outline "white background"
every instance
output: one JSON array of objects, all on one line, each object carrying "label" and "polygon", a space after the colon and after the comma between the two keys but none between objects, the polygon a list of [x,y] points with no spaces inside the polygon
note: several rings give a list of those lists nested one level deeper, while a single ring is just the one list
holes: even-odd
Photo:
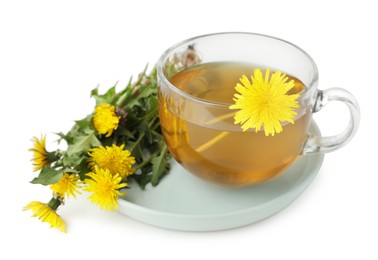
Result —
[{"label": "white background", "polygon": [[[377,117],[377,62],[378,58],[377,23],[377,10],[372,1],[242,1],[238,0],[226,1],[146,1],[142,0],[126,1],[0,1],[0,173],[0,217],[1,259],[91,259],[96,257],[116,259],[228,259],[377,259],[378,208],[378,187],[376,123]],[[221,31],[243,31],[261,33],[283,38],[300,46],[314,58],[320,71],[320,88],[343,87],[353,93],[360,102],[362,120],[358,133],[348,145],[333,153],[327,154],[319,174],[304,194],[285,210],[266,220],[249,226],[227,231],[203,233],[177,232],[149,226],[117,213],[103,211],[88,201],[85,194],[75,199],[69,199],[59,212],[66,222],[68,231],[66,235],[30,217],[30,212],[23,212],[21,208],[32,200],[47,201],[50,195],[48,188],[28,183],[34,176],[30,160],[31,137],[46,133],[48,147],[53,145],[57,137],[51,133],[69,130],[74,120],[81,118],[92,111],[94,103],[89,96],[90,91],[99,84],[101,92],[117,82],[119,87],[125,86],[131,75],[136,76],[147,63],[154,64],[162,52],[174,43],[193,36]],[[346,109],[341,105],[330,105],[314,117],[324,134],[336,133],[344,127],[348,119]]]}]

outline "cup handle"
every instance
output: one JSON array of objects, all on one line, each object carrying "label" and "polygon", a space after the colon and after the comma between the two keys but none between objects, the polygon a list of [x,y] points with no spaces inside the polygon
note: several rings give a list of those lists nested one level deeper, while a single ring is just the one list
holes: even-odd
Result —
[{"label": "cup handle", "polygon": [[348,124],[345,130],[338,135],[322,137],[323,136],[309,136],[306,142],[302,151],[303,154],[311,154],[320,152],[325,153],[334,151],[340,148],[349,142],[356,132],[358,128],[360,119],[360,112],[358,103],[354,96],[349,92],[344,89],[340,88],[331,88],[324,90],[317,90],[315,104],[313,108],[313,113],[320,111],[327,104],[332,101],[340,101],[347,105],[349,109],[350,115],[350,119]]}]

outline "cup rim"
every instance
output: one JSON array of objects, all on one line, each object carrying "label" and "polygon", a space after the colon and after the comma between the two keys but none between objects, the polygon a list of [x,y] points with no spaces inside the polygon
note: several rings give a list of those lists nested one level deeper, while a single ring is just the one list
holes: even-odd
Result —
[{"label": "cup rim", "polygon": [[312,65],[314,74],[308,88],[304,89],[304,93],[309,92],[309,89],[311,89],[315,86],[319,76],[318,70],[315,62],[311,56],[308,53],[298,46],[286,40],[277,37],[264,34],[248,32],[231,32],[222,32],[206,34],[200,35],[183,40],[173,45],[164,52],[160,57],[157,63],[157,73],[158,77],[169,89],[186,98],[190,100],[201,104],[206,106],[225,107],[229,107],[231,104],[207,100],[196,97],[181,90],[169,82],[163,71],[164,65],[167,59],[173,50],[181,46],[186,45],[190,42],[198,39],[215,36],[222,35],[232,35],[232,34],[257,36],[267,38],[278,41],[293,47],[306,56]]}]

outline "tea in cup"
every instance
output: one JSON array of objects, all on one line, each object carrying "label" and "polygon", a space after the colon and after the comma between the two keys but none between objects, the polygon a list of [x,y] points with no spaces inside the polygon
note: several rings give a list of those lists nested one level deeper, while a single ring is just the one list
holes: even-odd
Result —
[{"label": "tea in cup", "polygon": [[[334,151],[347,143],[356,132],[359,122],[359,109],[357,101],[348,91],[338,88],[323,90],[317,90],[318,74],[316,65],[310,56],[300,48],[286,41],[263,35],[248,33],[219,33],[196,37],[182,42],[170,48],[163,54],[158,63],[159,109],[161,127],[170,153],[182,166],[195,175],[209,182],[230,187],[241,187],[268,181],[281,173],[295,161],[299,156],[313,153]],[[310,130],[312,115],[332,100],[344,102],[348,106],[350,113],[350,121],[345,131],[338,135],[329,137],[313,136]],[[279,107],[275,105],[274,100],[279,101],[286,106]],[[276,113],[278,122],[270,122]],[[272,91],[274,84],[278,86],[276,92]],[[257,105],[250,100],[256,100],[261,103]],[[282,120],[281,115],[286,116],[288,120]],[[279,90],[280,85],[287,90]]]}]

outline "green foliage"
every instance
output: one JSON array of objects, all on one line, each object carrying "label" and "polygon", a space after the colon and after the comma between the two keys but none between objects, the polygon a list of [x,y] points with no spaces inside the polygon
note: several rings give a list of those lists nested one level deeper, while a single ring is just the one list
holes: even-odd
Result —
[{"label": "green foliage", "polygon": [[43,167],[38,177],[33,179],[32,183],[47,185],[57,182],[62,177],[64,172],[70,172],[77,173],[82,180],[86,178],[86,174],[90,171],[88,164],[89,157],[88,153],[91,148],[102,146],[111,146],[113,143],[119,146],[123,144],[131,153],[135,157],[136,163],[133,167],[136,169],[135,173],[128,177],[135,179],[138,184],[143,188],[149,183],[155,186],[168,171],[170,156],[163,138],[161,131],[158,113],[157,81],[156,76],[156,69],[153,69],[150,75],[146,75],[146,68],[139,76],[135,83],[129,82],[127,86],[117,93],[115,85],[108,89],[105,94],[100,94],[97,87],[91,91],[91,96],[96,100],[96,106],[102,103],[106,103],[114,105],[116,109],[116,113],[120,118],[118,127],[110,137],[98,134],[93,123],[93,113],[80,120],[77,120],[69,132],[65,134],[61,133],[56,134],[60,137],[59,142],[63,141],[67,143],[67,149],[64,151],[55,151],[55,161],[50,163],[48,167]]},{"label": "green foliage", "polygon": [[100,141],[97,138],[94,131],[92,131],[85,135],[80,135],[74,138],[73,137],[72,143],[68,147],[67,151],[67,155],[70,156],[88,151],[90,148],[100,146],[102,145]]},{"label": "green foliage", "polygon": [[168,161],[169,159],[169,155],[167,151],[167,147],[165,143],[164,142],[163,147],[163,148],[160,153],[159,156],[155,157],[151,160],[152,164],[152,172],[151,183],[154,187],[155,186],[159,183],[160,179],[166,174],[169,167]]},{"label": "green foliage", "polygon": [[54,169],[49,167],[43,167],[38,177],[34,178],[31,182],[31,183],[36,184],[48,185],[53,184],[59,181],[63,175],[63,171]]}]

